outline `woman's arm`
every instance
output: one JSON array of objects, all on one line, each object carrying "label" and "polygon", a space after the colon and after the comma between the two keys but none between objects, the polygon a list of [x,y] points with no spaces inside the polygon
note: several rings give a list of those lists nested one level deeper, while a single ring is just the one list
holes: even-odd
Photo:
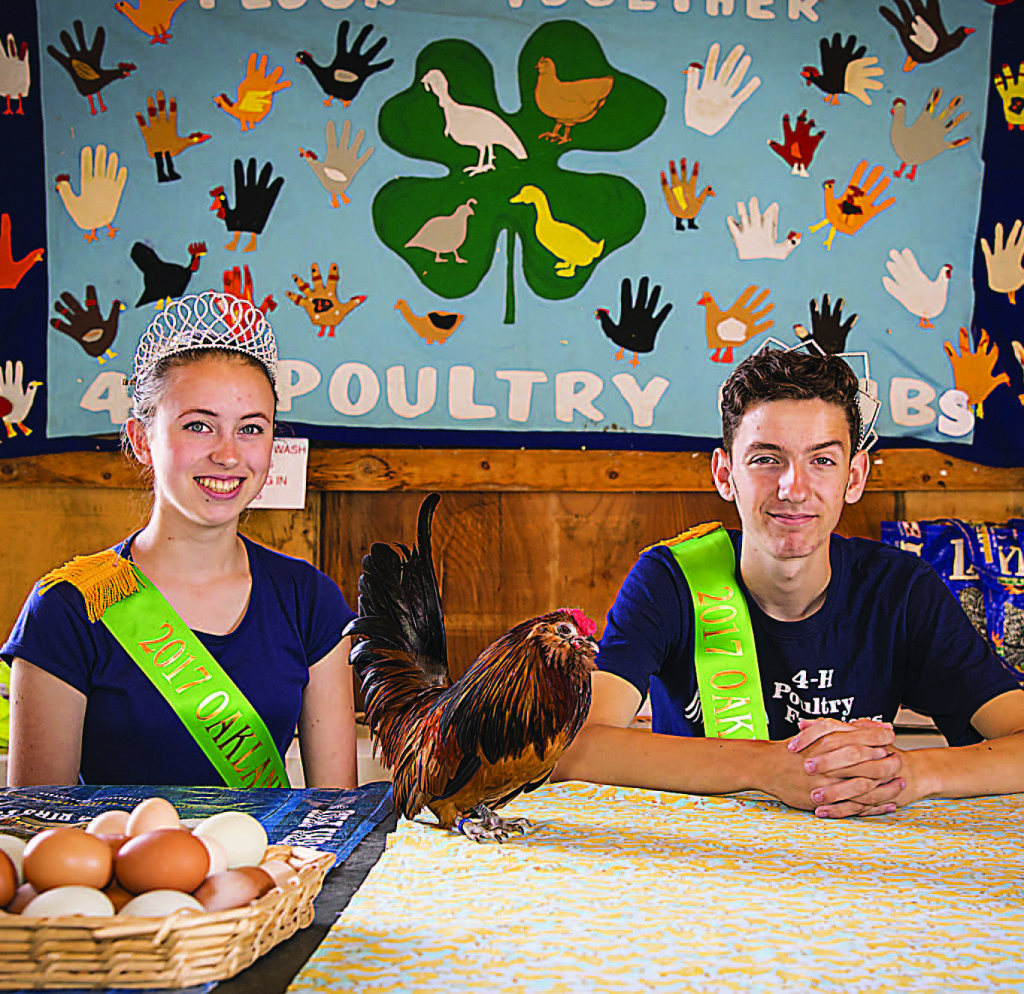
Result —
[{"label": "woman's arm", "polygon": [[352,640],[345,638],[332,650],[310,668],[310,679],[304,693],[298,728],[306,787],[357,787],[356,744],[352,675],[348,660]]},{"label": "woman's arm", "polygon": [[78,784],[86,697],[82,693],[52,674],[17,657],[13,660],[10,694],[10,740],[7,779],[8,786]]}]

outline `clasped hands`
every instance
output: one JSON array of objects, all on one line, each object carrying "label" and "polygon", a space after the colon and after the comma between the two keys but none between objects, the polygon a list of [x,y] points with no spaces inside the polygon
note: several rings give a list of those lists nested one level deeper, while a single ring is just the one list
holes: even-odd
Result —
[{"label": "clasped hands", "polygon": [[867,719],[858,719],[848,723],[829,718],[811,720],[801,719],[799,733],[780,745],[786,749],[777,796],[790,806],[813,810],[818,817],[833,818],[887,814],[897,809],[896,799],[906,787],[908,770],[904,763],[905,754],[894,747],[895,735],[891,724]]}]

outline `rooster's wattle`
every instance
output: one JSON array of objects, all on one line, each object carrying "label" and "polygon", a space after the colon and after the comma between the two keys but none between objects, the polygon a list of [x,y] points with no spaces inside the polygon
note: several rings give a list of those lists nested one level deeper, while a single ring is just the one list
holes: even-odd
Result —
[{"label": "rooster's wattle", "polygon": [[483,651],[456,682],[450,680],[442,608],[431,553],[431,520],[440,496],[431,493],[419,508],[418,547],[375,543],[363,561],[359,587],[359,616],[345,631],[354,638],[350,661],[360,675],[371,736],[385,763],[393,769],[395,805],[409,819],[428,806],[443,828],[451,828],[479,841],[502,840],[528,823],[523,819],[502,819],[493,812],[522,792],[540,787],[585,721],[591,701],[590,675],[597,650],[594,623],[579,609],[560,609],[520,623]]}]

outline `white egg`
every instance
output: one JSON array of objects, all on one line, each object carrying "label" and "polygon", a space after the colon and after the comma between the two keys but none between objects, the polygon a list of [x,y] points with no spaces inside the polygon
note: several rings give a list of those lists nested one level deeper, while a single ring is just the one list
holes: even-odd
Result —
[{"label": "white egg", "polygon": [[69,885],[51,888],[32,899],[22,912],[22,917],[55,917],[77,915],[92,917],[108,917],[114,915],[114,907],[108,896],[98,889],[79,885]]},{"label": "white egg", "polygon": [[207,876],[220,872],[228,868],[227,861],[227,855],[224,847],[218,839],[212,836],[203,836],[193,833],[203,843],[207,850],[209,855],[210,864]]},{"label": "white egg", "polygon": [[227,811],[215,814],[206,819],[193,830],[193,834],[201,838],[211,838],[220,843],[224,850],[227,860],[227,869],[258,865],[264,857],[268,842],[266,830],[258,820],[245,812],[235,811]]},{"label": "white egg", "polygon": [[10,858],[14,865],[17,872],[19,885],[24,883],[24,877],[22,869],[22,853],[28,841],[14,836],[0,834],[0,850],[3,850]]},{"label": "white egg", "polygon": [[123,906],[119,914],[123,916],[150,917],[164,917],[182,910],[204,912],[202,904],[190,894],[173,890],[159,889],[139,894]]}]

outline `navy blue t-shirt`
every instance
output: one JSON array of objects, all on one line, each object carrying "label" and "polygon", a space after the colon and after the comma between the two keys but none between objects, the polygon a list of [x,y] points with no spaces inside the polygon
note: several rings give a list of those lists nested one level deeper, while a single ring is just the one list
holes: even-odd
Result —
[{"label": "navy blue t-shirt", "polygon": [[[60,583],[41,596],[34,588],[0,654],[9,661],[16,655],[76,688],[87,697],[82,746],[81,777],[86,784],[174,784],[223,786],[223,780],[168,704],[101,621],[89,623],[81,594],[69,583]],[[242,621],[230,635],[196,634],[262,717],[283,757],[294,736],[310,667],[339,644],[345,625],[355,616],[335,582],[304,561],[274,552],[241,536],[248,554],[252,583],[249,602]]]},{"label": "navy blue t-shirt", "polygon": [[[770,739],[782,739],[797,733],[799,718],[831,717],[847,721],[862,717],[892,721],[901,705],[930,716],[952,746],[980,740],[969,721],[981,704],[1020,686],[982,639],[933,569],[914,555],[865,539],[832,536],[830,548],[831,577],[824,604],[813,616],[798,622],[782,622],[765,615],[739,580],[751,614]],[[596,662],[599,668],[627,679],[644,696],[650,693],[654,731],[679,735],[704,735],[694,662],[694,611],[688,585],[669,548],[658,545],[642,554],[628,575],[610,611]],[[739,562],[740,532],[730,531]]]}]

